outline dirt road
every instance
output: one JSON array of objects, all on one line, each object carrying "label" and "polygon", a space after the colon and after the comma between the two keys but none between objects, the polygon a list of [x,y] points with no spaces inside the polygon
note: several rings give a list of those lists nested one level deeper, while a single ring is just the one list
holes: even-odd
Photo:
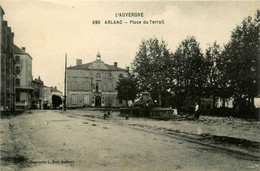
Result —
[{"label": "dirt road", "polygon": [[[259,144],[257,139],[243,139],[218,135],[213,136],[209,134],[197,134],[191,131],[182,131],[181,127],[177,124],[172,124],[172,121],[153,121],[142,119],[134,119],[126,120],[115,113],[108,119],[103,119],[103,113],[96,111],[71,110],[66,112],[56,111],[31,111],[15,117],[1,120],[1,170],[259,170]],[[239,144],[235,143],[239,140]]]}]

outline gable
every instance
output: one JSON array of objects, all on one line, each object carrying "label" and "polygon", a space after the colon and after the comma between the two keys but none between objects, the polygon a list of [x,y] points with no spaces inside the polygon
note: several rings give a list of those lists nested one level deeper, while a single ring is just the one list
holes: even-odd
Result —
[{"label": "gable", "polygon": [[106,66],[108,65],[103,64],[105,63],[101,61],[95,61],[89,65],[88,69],[101,70],[107,70],[110,69]]}]

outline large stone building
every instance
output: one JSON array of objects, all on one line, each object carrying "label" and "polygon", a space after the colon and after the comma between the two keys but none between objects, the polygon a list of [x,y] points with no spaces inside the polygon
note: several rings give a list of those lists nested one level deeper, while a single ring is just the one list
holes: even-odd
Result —
[{"label": "large stone building", "polygon": [[8,25],[7,21],[3,21],[4,11],[0,5],[0,32],[1,30],[0,39],[0,45],[1,43],[0,52],[0,58],[1,56],[0,65],[0,73],[1,77],[0,82],[0,93],[1,97],[0,98],[0,111],[14,109],[14,92],[15,94],[14,85],[14,79],[15,75],[14,70],[14,63],[13,48],[13,44],[14,34],[11,29]]},{"label": "large stone building", "polygon": [[67,77],[67,107],[77,107],[100,106],[110,106],[117,107],[123,104],[117,98],[117,91],[115,90],[117,83],[119,79],[119,75],[128,76],[128,70],[126,69],[119,68],[117,62],[114,62],[114,65],[109,65],[105,63],[101,60],[101,56],[98,52],[97,56],[96,61],[90,63],[82,64],[82,60],[77,59],[76,66],[69,67],[66,69]]},{"label": "large stone building", "polygon": [[32,58],[26,51],[24,47],[21,49],[15,45],[14,46],[15,68],[16,77],[15,79],[16,101],[15,105],[17,109],[21,108],[22,109],[27,109],[31,108],[32,104],[32,94],[33,90],[32,81]]}]

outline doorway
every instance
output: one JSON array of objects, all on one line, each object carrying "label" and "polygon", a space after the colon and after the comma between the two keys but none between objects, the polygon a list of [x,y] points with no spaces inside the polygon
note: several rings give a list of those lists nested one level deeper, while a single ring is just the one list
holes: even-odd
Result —
[{"label": "doorway", "polygon": [[95,106],[101,106],[101,97],[100,96],[96,96],[95,99]]}]

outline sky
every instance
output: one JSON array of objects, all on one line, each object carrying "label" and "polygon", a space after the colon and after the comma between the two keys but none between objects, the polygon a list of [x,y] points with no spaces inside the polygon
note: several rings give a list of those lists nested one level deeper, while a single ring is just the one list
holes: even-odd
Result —
[{"label": "sky", "polygon": [[[260,2],[254,1],[235,2],[235,1],[228,2],[190,1],[130,1],[99,1],[101,2],[70,0],[65,1],[51,0],[30,0],[10,1],[2,0],[1,5],[5,12],[4,18],[8,23],[14,33],[14,43],[19,47],[26,47],[26,51],[31,55],[33,59],[32,65],[33,78],[41,77],[45,85],[50,86],[56,86],[59,90],[63,91],[64,82],[65,54],[67,54],[68,60],[68,66],[74,66],[76,63],[76,59],[82,59],[83,63],[95,61],[97,53],[100,52],[102,61],[112,65],[117,61],[119,67],[124,68],[131,65],[142,40],[146,40],[155,37],[166,42],[170,51],[174,52],[180,43],[188,36],[194,36],[199,43],[202,50],[215,41],[222,46],[230,40],[231,32],[247,16],[253,16],[256,12],[257,7],[260,7]],[[143,13],[145,17],[116,17],[114,13],[130,13],[128,12]],[[130,24],[130,20],[141,21],[159,21],[164,20],[164,24]],[[104,24],[108,20],[122,20],[129,23],[117,24]],[[101,24],[93,24],[93,20],[99,20]]]}]

